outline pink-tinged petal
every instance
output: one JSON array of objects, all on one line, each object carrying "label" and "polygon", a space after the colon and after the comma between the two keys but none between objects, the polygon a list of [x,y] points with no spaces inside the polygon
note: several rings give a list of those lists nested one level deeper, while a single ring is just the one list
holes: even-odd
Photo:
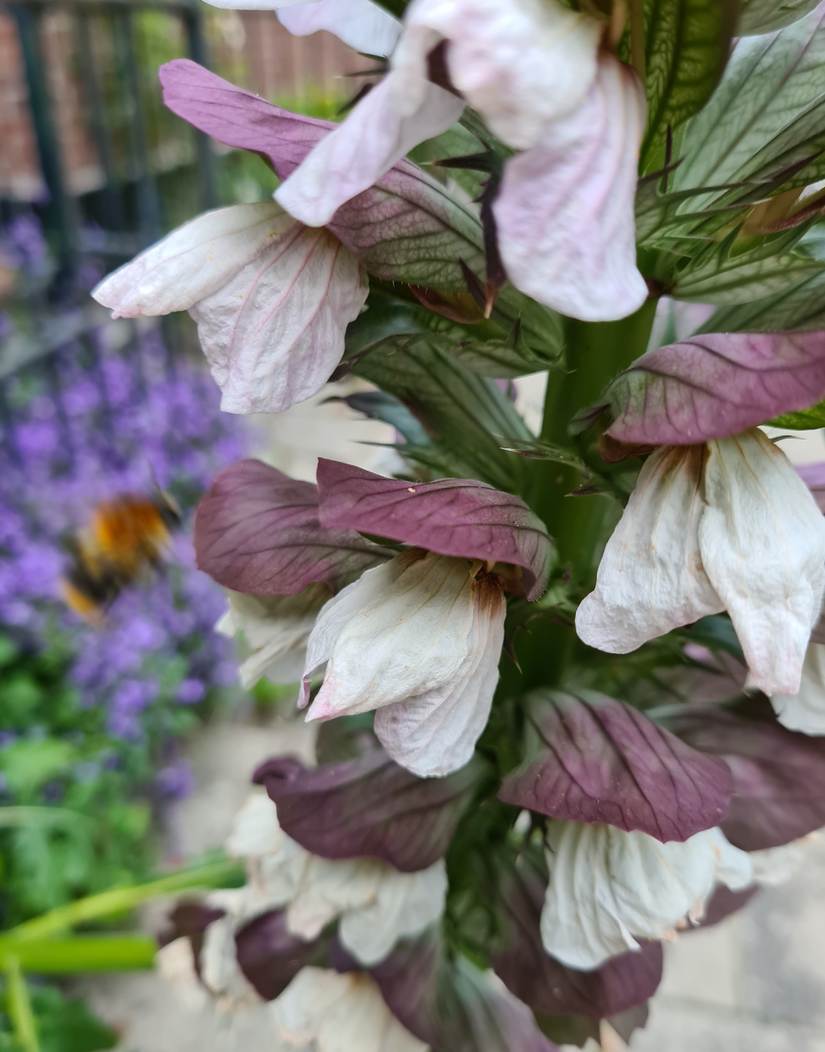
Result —
[{"label": "pink-tinged petal", "polygon": [[645,940],[639,953],[630,952],[611,959],[596,970],[584,972],[571,969],[547,954],[541,942],[539,927],[547,880],[525,867],[501,871],[499,890],[502,909],[504,947],[491,955],[491,962],[496,972],[511,992],[537,1013],[553,1016],[576,1015],[595,1020],[613,1016],[645,1003],[656,991],[662,979],[663,957],[661,943]]},{"label": "pink-tinged petal", "polygon": [[296,223],[280,237],[273,235],[269,246],[215,293],[194,305],[189,312],[197,323],[200,342],[214,378],[223,392],[221,410],[234,413],[279,412],[316,394],[327,381],[343,355],[346,326],[358,316],[368,294],[363,267],[329,231],[308,229]]},{"label": "pink-tinged petal", "polygon": [[452,682],[448,681],[436,689],[379,709],[375,715],[374,732],[392,758],[406,769],[423,778],[442,777],[462,768],[471,760],[477,742],[487,724],[498,679],[498,665],[504,638],[506,602],[500,586],[489,578],[476,583],[473,621],[468,637],[469,654],[464,666]]},{"label": "pink-tinged petal", "polygon": [[768,694],[795,694],[799,689],[801,674],[811,630],[818,619],[825,590],[825,519],[785,455],[758,429],[709,443],[704,475],[704,488],[707,505],[700,521],[698,535],[702,563],[712,585],[730,615],[747,661],[750,683]]},{"label": "pink-tinged petal", "polygon": [[825,397],[825,331],[805,332],[704,334],[648,352],[612,382],[606,393],[616,419],[607,434],[624,443],[666,444],[690,444],[737,434],[782,413],[806,409]]},{"label": "pink-tinged petal", "polygon": [[702,496],[702,466],[706,450],[701,446],[685,447],[661,447],[647,458],[620,522],[608,542],[598,568],[596,589],[583,600],[576,613],[576,631],[585,644],[610,653],[628,653],[647,641],[707,615],[726,609],[704,570],[699,545],[699,526],[706,506]]},{"label": "pink-tinged petal", "polygon": [[691,748],[635,710],[602,694],[581,690],[575,695],[552,691],[534,695],[528,711],[531,743],[527,762],[506,776],[498,795],[505,802],[553,817],[587,823],[606,823],[627,831],[641,831],[660,841],[684,841],[699,832],[719,824],[727,813],[731,792],[731,775],[725,764]]},{"label": "pink-tinged petal", "polygon": [[392,53],[401,32],[401,23],[384,9],[369,0],[321,0],[311,3],[298,2],[286,3],[281,0],[277,4],[277,15],[280,22],[294,35],[304,36],[323,30],[330,31],[351,47],[365,54],[386,57]]},{"label": "pink-tinged petal", "polygon": [[559,1052],[558,1048],[541,1033],[530,1010],[507,990],[491,970],[483,972],[461,954],[448,954],[441,933],[433,930],[403,944],[371,971],[389,1008],[405,1027],[432,1048],[453,1052]]},{"label": "pink-tinged petal", "polygon": [[359,759],[310,769],[291,757],[280,757],[265,762],[254,774],[253,781],[264,786],[277,807],[279,826],[307,850],[328,860],[368,856],[382,858],[404,873],[425,869],[445,854],[460,818],[469,803],[475,787],[487,768],[480,759],[445,779],[419,779],[391,760],[383,750],[376,749]]},{"label": "pink-tinged petal", "polygon": [[[506,144],[522,150],[538,143],[546,124],[570,112],[583,101],[596,74],[596,55],[603,28],[597,20],[550,0],[414,0],[405,11],[406,27],[428,26],[450,42],[445,55],[451,82],[484,119],[491,131]],[[398,66],[402,56],[395,55],[393,65]]]},{"label": "pink-tinged petal", "polygon": [[523,568],[525,596],[531,600],[538,598],[545,588],[553,558],[553,545],[541,522],[521,500],[475,480],[442,479],[432,483],[416,484],[384,477],[341,462],[319,459],[317,476],[320,496],[319,514],[322,523],[332,528],[353,529],[419,546],[444,555],[507,563]]},{"label": "pink-tinged petal", "polygon": [[779,724],[765,699],[751,698],[740,704],[735,712],[726,711],[717,705],[685,705],[669,711],[663,721],[668,729],[696,749],[724,759],[732,772],[734,787],[729,813],[721,828],[732,844],[746,851],[757,851],[787,844],[825,825],[825,738],[815,738],[788,730]]},{"label": "pink-tinged petal", "polygon": [[155,316],[188,309],[224,286],[241,270],[270,247],[275,239],[284,238],[296,224],[274,201],[232,206],[204,214],[190,221],[108,276],[91,293],[100,304],[112,309],[114,317]]},{"label": "pink-tinged petal", "polygon": [[408,116],[400,115],[392,96],[392,73],[358,103],[344,122],[323,138],[297,169],[276,192],[275,198],[284,209],[309,226],[327,225],[341,206],[375,184],[416,145],[445,131],[460,118],[465,103],[451,93],[427,81],[424,88],[420,106]]},{"label": "pink-tinged petal", "polygon": [[[340,207],[328,227],[367,267],[372,275],[385,280],[398,280],[443,289],[465,290],[466,284],[458,259],[479,273],[483,267],[482,232],[477,213],[453,199],[443,186],[406,159],[399,161],[377,184]],[[177,115],[223,143],[265,155],[282,181],[287,178],[308,154],[336,125],[283,110],[237,87],[189,60],[179,59],[160,68],[165,104]],[[416,238],[416,255],[411,259],[409,249],[399,253],[398,245]]]},{"label": "pink-tinged petal", "polygon": [[539,144],[507,161],[499,194],[493,205],[502,259],[509,278],[519,290],[566,315],[586,321],[608,321],[625,317],[639,308],[649,293],[636,264],[634,204],[637,178],[638,151],[645,122],[646,105],[642,88],[634,72],[606,53],[599,58],[598,74],[584,103],[572,113],[549,124]]},{"label": "pink-tinged petal", "polygon": [[334,591],[361,574],[363,570],[385,560],[391,554],[352,531],[325,529],[318,521],[316,485],[294,480],[262,462],[250,459],[228,466],[214,478],[211,490],[201,501],[196,512],[194,542],[199,567],[228,589],[261,595],[295,595],[314,582],[322,582]]},{"label": "pink-tinged petal", "polygon": [[334,125],[329,122],[294,114],[273,105],[264,99],[243,90],[188,59],[176,59],[160,67],[158,74],[163,90],[164,103],[175,114],[224,144],[262,154],[269,159],[279,177],[284,180]]}]

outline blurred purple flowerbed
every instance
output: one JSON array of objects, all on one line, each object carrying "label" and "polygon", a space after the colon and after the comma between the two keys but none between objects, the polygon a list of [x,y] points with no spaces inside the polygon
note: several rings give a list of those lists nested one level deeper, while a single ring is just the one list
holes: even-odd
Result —
[{"label": "blurred purple flowerbed", "polygon": [[[141,876],[152,864],[151,836],[166,803],[192,789],[192,772],[180,755],[181,739],[218,705],[235,676],[233,645],[211,630],[226,606],[221,590],[195,569],[190,537],[191,513],[215,472],[245,454],[247,430],[242,419],[219,413],[219,393],[204,369],[167,353],[158,328],[132,332],[129,344],[115,351],[106,342],[127,324],[95,331],[3,383],[7,409],[0,460],[0,779],[0,805],[42,809],[31,822],[0,824],[0,923],[8,924],[82,894]],[[91,628],[63,606],[57,592],[66,536],[84,523],[96,502],[122,492],[151,492],[156,484],[169,491],[183,510],[184,525],[163,573],[143,586],[126,591],[113,605],[105,629]]]}]

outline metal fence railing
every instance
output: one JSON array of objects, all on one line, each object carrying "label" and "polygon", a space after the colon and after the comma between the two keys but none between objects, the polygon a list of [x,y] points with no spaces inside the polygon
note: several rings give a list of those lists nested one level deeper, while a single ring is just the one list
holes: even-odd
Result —
[{"label": "metal fence railing", "polygon": [[[95,373],[95,329],[107,323],[107,314],[87,296],[95,281],[201,210],[238,200],[261,199],[274,189],[273,176],[256,157],[223,149],[164,108],[157,67],[176,57],[188,57],[277,102],[315,111],[324,103],[330,113],[352,91],[342,75],[364,68],[365,60],[326,33],[309,40],[289,36],[271,12],[221,12],[196,0],[15,0],[0,9],[0,426],[4,439],[13,445],[14,404],[30,379],[49,393],[61,413],[61,359],[80,351]],[[187,317],[173,316],[160,320],[163,338],[172,355],[195,348],[194,328]],[[11,292],[3,283],[4,254],[17,253]],[[138,353],[139,340],[120,339],[122,354]]]}]

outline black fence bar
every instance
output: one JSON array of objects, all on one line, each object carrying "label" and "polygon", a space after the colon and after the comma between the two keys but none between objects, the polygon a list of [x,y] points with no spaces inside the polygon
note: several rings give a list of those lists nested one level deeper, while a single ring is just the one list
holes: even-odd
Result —
[{"label": "black fence bar", "polygon": [[50,197],[47,212],[57,239],[59,256],[59,277],[64,280],[69,279],[74,271],[76,263],[76,234],[72,204],[65,190],[59,144],[51,114],[51,108],[39,35],[40,21],[43,9],[41,5],[13,3],[8,6],[17,24],[29,95],[29,102],[43,178]]}]

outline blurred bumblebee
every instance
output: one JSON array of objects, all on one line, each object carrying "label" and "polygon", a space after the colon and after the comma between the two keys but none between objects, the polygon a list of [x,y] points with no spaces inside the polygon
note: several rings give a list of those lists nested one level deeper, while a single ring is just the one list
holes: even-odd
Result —
[{"label": "blurred bumblebee", "polygon": [[159,567],[170,542],[172,533],[181,523],[180,511],[168,495],[159,490],[153,495],[122,494],[98,504],[94,509],[88,524],[69,541],[70,566],[59,584],[62,597],[69,607],[88,622],[96,626],[104,625],[107,610],[123,590]]}]

